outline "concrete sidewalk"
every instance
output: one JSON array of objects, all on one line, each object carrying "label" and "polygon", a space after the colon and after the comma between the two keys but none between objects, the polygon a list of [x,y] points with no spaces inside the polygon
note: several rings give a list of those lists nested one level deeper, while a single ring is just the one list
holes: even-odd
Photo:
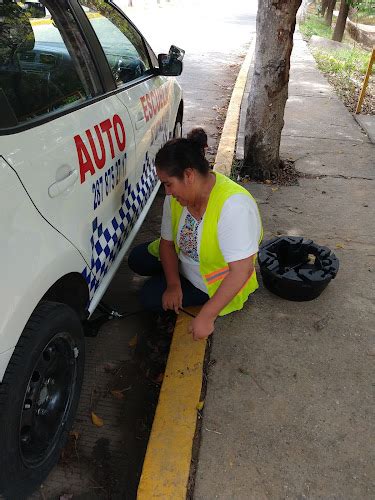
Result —
[{"label": "concrete sidewalk", "polygon": [[334,498],[347,499],[369,499],[375,497],[375,412],[374,408],[375,328],[375,148],[316,68],[313,58],[300,36],[296,34],[293,52],[291,76],[281,148],[282,157],[295,160],[297,170],[304,174],[298,186],[277,188],[261,184],[246,185],[258,200],[265,228],[265,239],[281,234],[302,235],[331,248],[340,259],[340,269],[337,277],[319,298],[311,302],[299,303],[282,300],[261,287],[242,311],[219,320],[213,339],[194,496],[195,500],[226,499]]}]

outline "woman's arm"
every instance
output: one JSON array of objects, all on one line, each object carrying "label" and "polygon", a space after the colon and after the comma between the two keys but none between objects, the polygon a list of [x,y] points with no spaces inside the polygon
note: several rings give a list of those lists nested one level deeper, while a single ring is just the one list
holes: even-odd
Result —
[{"label": "woman's arm", "polygon": [[192,322],[190,328],[195,340],[209,336],[214,331],[214,322],[222,309],[230,302],[246,283],[254,271],[254,266],[255,254],[247,258],[229,263],[229,272],[214,295],[206,302],[197,316]]},{"label": "woman's arm", "polygon": [[178,314],[179,310],[182,306],[182,291],[179,273],[178,262],[178,257],[175,250],[174,242],[160,238],[160,257],[167,284],[167,288],[163,295],[162,300],[163,310],[172,309]]}]

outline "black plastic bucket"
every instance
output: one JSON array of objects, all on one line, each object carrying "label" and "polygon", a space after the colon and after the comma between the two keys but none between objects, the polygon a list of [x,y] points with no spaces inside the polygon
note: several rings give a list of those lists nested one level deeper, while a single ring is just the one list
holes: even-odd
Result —
[{"label": "black plastic bucket", "polygon": [[339,260],[328,247],[317,245],[311,240],[302,237],[282,236],[263,243],[260,248],[258,256],[261,273],[265,287],[277,295],[288,300],[297,301],[305,301],[312,300],[318,297],[337,274],[339,267]]}]

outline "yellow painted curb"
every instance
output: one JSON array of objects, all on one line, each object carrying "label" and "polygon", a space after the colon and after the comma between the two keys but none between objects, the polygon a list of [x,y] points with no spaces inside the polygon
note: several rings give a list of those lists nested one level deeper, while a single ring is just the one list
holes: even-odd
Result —
[{"label": "yellow painted curb", "polygon": [[[193,341],[187,329],[192,318],[181,312],[176,323],[165,373],[145,458],[137,495],[138,500],[162,499],[167,500],[185,500],[190,469],[193,441],[196,427],[197,409],[201,392],[206,341]],[[213,169],[230,176],[234,153],[239,117],[241,103],[255,46],[255,36],[239,72],[231,98]],[[189,311],[197,313],[200,308],[189,308]]]},{"label": "yellow painted curb", "polygon": [[225,122],[215,160],[214,170],[225,175],[230,176],[231,172],[235,149],[241,104],[247,79],[249,69],[255,48],[256,37],[255,34],[250,47],[237,77],[228,108]]},{"label": "yellow painted curb", "polygon": [[[194,341],[188,331],[188,326],[192,318],[181,312],[178,317],[175,328],[166,369],[144,463],[137,496],[138,500],[149,500],[159,498],[165,500],[185,500],[186,496],[192,453],[192,445],[196,428],[197,410],[201,391],[204,359],[206,344],[206,340]],[[190,312],[198,312],[200,308],[189,308]]]},{"label": "yellow painted curb", "polygon": [[31,26],[49,25],[52,25],[53,23],[52,19],[30,19],[30,22]]}]

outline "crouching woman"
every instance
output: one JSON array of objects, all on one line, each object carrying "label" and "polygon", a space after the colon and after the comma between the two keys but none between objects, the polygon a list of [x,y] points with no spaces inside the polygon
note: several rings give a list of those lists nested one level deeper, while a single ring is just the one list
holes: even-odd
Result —
[{"label": "crouching woman", "polygon": [[138,274],[152,277],[142,286],[141,300],[145,309],[157,312],[172,310],[178,313],[181,308],[196,305],[202,305],[200,312],[191,322],[190,330],[195,340],[207,337],[213,332],[216,318],[241,309],[248,298],[258,287],[254,266],[259,243],[262,237],[262,225],[256,202],[248,191],[222,174],[212,171],[204,155],[205,141],[198,135],[192,134],[189,139],[181,138],[168,141],[158,152],[155,160],[158,177],[165,188],[166,197],[164,203],[161,230],[161,238],[153,242],[140,245],[133,249],[128,260],[130,268]]}]

